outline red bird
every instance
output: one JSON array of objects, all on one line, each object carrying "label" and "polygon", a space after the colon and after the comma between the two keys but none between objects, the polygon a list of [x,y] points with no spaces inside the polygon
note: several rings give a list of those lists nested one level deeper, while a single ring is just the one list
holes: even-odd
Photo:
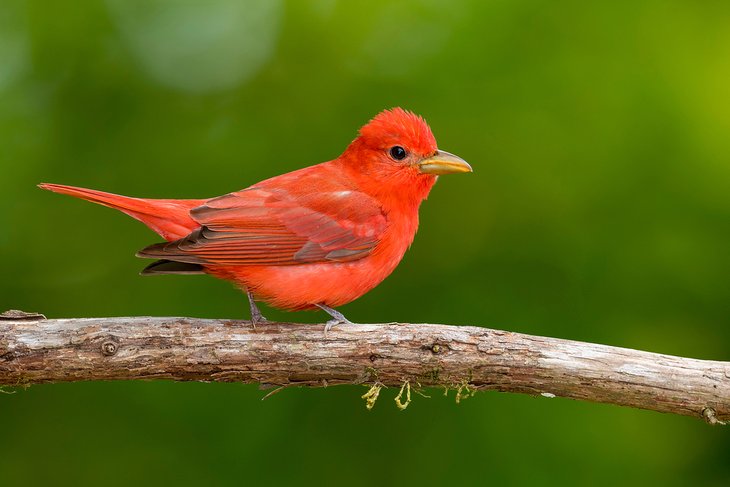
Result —
[{"label": "red bird", "polygon": [[332,316],[326,328],[349,321],[334,308],[353,301],[375,287],[394,270],[413,240],[418,226],[418,209],[440,175],[473,171],[468,163],[456,156],[438,149],[430,128],[421,117],[399,108],[381,112],[360,130],[359,135],[338,158],[268,179],[243,190],[212,199],[186,200],[132,198],[93,190],[53,184],[40,184],[40,188],[73,196],[120,210],[145,224],[168,242],[149,246],[137,253],[137,257],[159,259],[142,271],[142,275],[206,273],[233,282],[248,294],[253,324],[265,320],[256,306],[255,298],[276,307],[291,310],[320,308]]}]

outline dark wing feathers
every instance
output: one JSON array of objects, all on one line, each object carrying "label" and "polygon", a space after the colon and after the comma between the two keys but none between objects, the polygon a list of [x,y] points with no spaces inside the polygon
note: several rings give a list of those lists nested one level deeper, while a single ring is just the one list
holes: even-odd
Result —
[{"label": "dark wing feathers", "polygon": [[378,243],[386,227],[386,219],[380,207],[372,197],[358,191],[336,191],[312,193],[294,198],[283,190],[270,190],[252,188],[211,200],[191,211],[191,217],[202,226],[184,238],[167,243],[155,244],[140,251],[137,256],[201,265],[287,265],[323,262],[345,262],[359,259],[369,255]]},{"label": "dark wing feathers", "polygon": [[151,275],[174,274],[184,274],[188,275],[195,274],[204,274],[202,266],[198,264],[194,264],[179,262],[175,262],[167,260],[158,260],[147,266],[140,274],[144,276]]}]

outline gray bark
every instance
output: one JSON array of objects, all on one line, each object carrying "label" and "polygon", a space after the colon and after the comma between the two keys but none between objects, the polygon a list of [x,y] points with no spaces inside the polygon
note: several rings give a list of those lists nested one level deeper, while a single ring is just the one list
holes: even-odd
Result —
[{"label": "gray bark", "polygon": [[253,328],[248,322],[216,319],[135,317],[125,318],[45,319],[41,314],[0,315],[0,385],[10,386],[68,381],[157,379],[259,383],[266,386],[323,386],[341,384],[374,384],[378,391],[380,386],[441,387],[457,390],[459,396],[478,390],[494,390],[592,401],[697,417],[715,425],[730,419],[730,362],[700,360],[614,347],[475,327],[401,323],[341,325],[324,334],[324,326],[287,323],[265,323]]}]

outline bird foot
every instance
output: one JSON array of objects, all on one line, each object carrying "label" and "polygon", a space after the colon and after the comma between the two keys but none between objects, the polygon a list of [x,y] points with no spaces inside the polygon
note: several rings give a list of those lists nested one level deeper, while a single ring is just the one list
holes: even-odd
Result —
[{"label": "bird foot", "polygon": [[346,324],[352,324],[343,314],[338,311],[323,304],[316,304],[317,308],[318,307],[330,315],[333,319],[326,322],[325,327],[325,335],[333,327],[337,325]]},{"label": "bird foot", "polygon": [[254,315],[251,316],[251,320],[250,320],[252,328],[255,329],[257,325],[262,324],[269,322],[269,320],[265,317],[260,314],[256,316]]},{"label": "bird foot", "polygon": [[263,316],[261,312],[255,302],[253,294],[249,291],[246,291],[249,302],[250,307],[251,321],[252,328],[255,329],[257,324],[262,324],[268,322],[267,318]]},{"label": "bird foot", "polygon": [[333,318],[325,323],[325,334],[330,331],[333,327],[338,325],[353,324],[353,323],[346,319],[335,319]]}]

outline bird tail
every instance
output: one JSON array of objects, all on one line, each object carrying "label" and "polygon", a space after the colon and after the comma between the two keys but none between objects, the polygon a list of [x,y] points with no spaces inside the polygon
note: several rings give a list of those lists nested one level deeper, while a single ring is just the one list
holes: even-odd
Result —
[{"label": "bird tail", "polygon": [[55,192],[72,196],[116,209],[140,221],[164,238],[169,241],[180,239],[201,226],[190,217],[190,210],[203,204],[205,200],[146,199],[127,197],[95,190],[55,184],[42,183],[38,185],[40,188]]}]

